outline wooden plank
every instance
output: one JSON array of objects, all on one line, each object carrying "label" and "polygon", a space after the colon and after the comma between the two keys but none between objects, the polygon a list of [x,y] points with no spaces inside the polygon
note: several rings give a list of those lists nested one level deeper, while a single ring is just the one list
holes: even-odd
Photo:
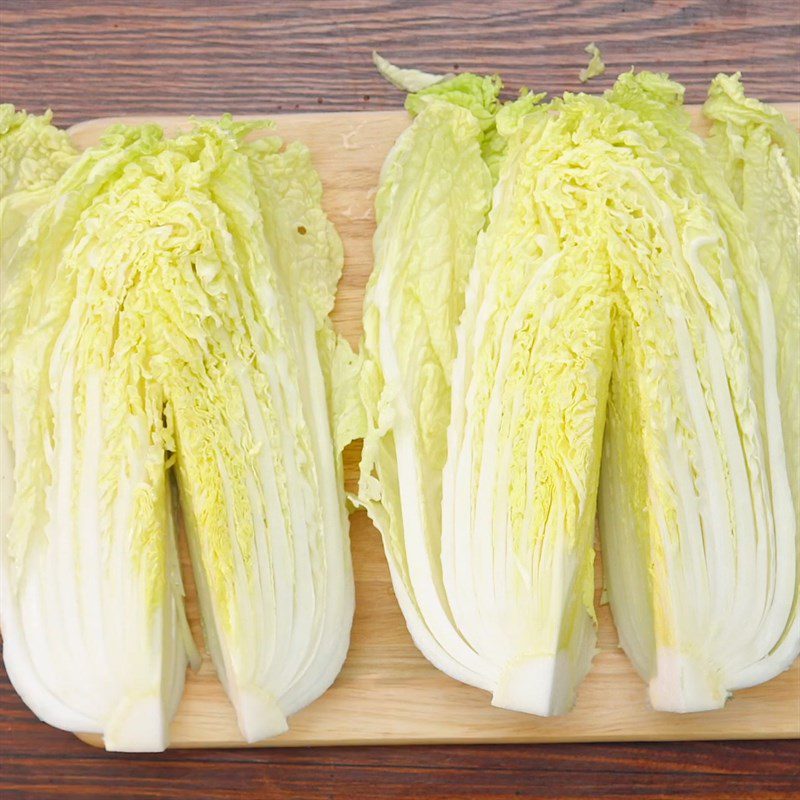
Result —
[{"label": "wooden plank", "polygon": [[89,747],[68,734],[34,722],[15,722],[14,737],[3,744],[0,791],[3,800],[160,800],[182,798],[209,800],[520,800],[669,800],[796,800],[800,776],[800,741],[686,742],[472,746],[277,748],[175,750],[160,754],[111,754]]},{"label": "wooden plank", "polygon": [[[685,715],[653,712],[647,704],[645,687],[619,647],[608,607],[599,605],[601,569],[597,558],[598,652],[590,674],[580,688],[576,708],[564,717],[543,719],[491,707],[487,693],[452,680],[431,666],[413,646],[394,597],[378,534],[362,511],[350,518],[357,597],[357,607],[350,652],[339,679],[323,697],[290,719],[290,732],[265,742],[264,746],[421,743],[616,741],[629,740],[772,738],[800,736],[800,664],[766,684],[738,693],[722,711]],[[374,228],[372,205],[380,167],[396,136],[408,123],[403,111],[275,116],[277,134],[307,143],[325,187],[324,204],[345,243],[346,264],[334,314],[335,324],[354,345],[359,340],[362,293],[371,268],[371,239]],[[185,694],[172,728],[172,747],[242,747],[233,712],[206,656],[198,673],[189,675]],[[80,147],[93,144],[108,125],[121,119],[101,119],[75,125],[70,131]],[[189,124],[185,117],[127,117],[128,122],[156,121],[172,132]],[[199,614],[187,568],[187,604],[193,631],[200,638]],[[352,447],[346,455],[346,475],[352,489],[358,452]],[[794,124],[800,124],[800,103],[782,107]],[[697,130],[704,129],[697,107],[691,109]],[[83,740],[99,746],[99,736],[83,736]]]},{"label": "wooden plank", "polygon": [[408,65],[431,71],[466,70],[501,73],[512,95],[523,84],[549,93],[579,89],[578,72],[587,62],[584,46],[594,40],[602,47],[609,73],[596,85],[609,86],[613,76],[633,66],[668,72],[687,87],[688,102],[703,102],[710,79],[718,72],[742,69],[749,93],[768,101],[795,100],[798,93],[798,0],[571,0],[567,2],[516,0],[488,3],[483,0],[312,0],[260,3],[244,0],[219,0],[190,3],[182,0],[3,0],[0,16],[0,83],[3,99],[36,112],[51,105],[60,125],[110,113],[271,113],[333,109],[343,111],[397,108],[400,94],[378,76],[369,59],[372,48]]}]

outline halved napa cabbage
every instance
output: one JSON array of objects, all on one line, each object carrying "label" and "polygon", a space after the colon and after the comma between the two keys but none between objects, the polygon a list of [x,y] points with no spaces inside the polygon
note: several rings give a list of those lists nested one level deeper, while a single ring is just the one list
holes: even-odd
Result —
[{"label": "halved napa cabbage", "polygon": [[[798,285],[798,262],[787,246],[786,259],[778,262],[738,205],[711,147],[689,130],[688,116],[681,106],[683,88],[662,75],[623,75],[607,99],[636,113],[655,134],[663,166],[650,179],[650,215],[667,234],[658,250],[669,255],[663,269],[653,270],[655,292],[648,302],[641,283],[625,292],[623,323],[617,330],[600,504],[600,527],[612,609],[623,646],[650,685],[651,703],[659,710],[697,711],[721,706],[731,691],[767,680],[790,666],[800,648],[800,631],[797,624],[797,484],[789,478],[798,453],[796,382],[789,374],[798,364],[797,319],[784,295]],[[758,189],[787,243],[798,239],[797,181],[763,171]],[[641,314],[661,314],[648,346]]]},{"label": "halved napa cabbage", "polygon": [[[790,483],[793,407],[791,365],[797,364],[796,316],[781,295],[796,277],[796,178],[787,178],[791,157],[775,155],[759,179],[782,228],[785,245],[768,252],[725,181],[711,147],[690,131],[680,86],[662,75],[628,73],[602,98],[568,94],[543,106],[529,95],[500,109],[496,103],[446,105],[456,81],[486,87],[473,75],[435,82],[408,100],[420,113],[386,162],[377,206],[376,265],[365,303],[363,396],[372,427],[365,440],[360,495],[383,535],[398,597],[415,640],[428,659],[453,677],[491,691],[496,705],[546,715],[568,711],[594,652],[593,537],[598,481],[601,540],[611,603],[623,646],[647,682],[654,707],[667,710],[718,708],[732,689],[766,679],[788,666],[797,654],[797,530]],[[478,152],[496,179],[487,226],[476,238],[487,204]],[[453,149],[450,142],[464,106],[472,112],[469,140]],[[786,147],[785,125],[769,139]]]},{"label": "halved napa cabbage", "polygon": [[487,229],[479,240],[469,282],[464,313],[457,331],[458,350],[453,369],[450,423],[442,505],[442,571],[455,622],[484,662],[494,705],[543,715],[560,714],[572,707],[575,688],[589,668],[594,649],[593,572],[595,503],[610,364],[612,312],[611,276],[604,232],[605,198],[598,188],[601,173],[584,170],[584,164],[602,160],[608,148],[588,121],[601,119],[589,102],[527,108],[524,114],[509,105],[498,114],[498,131],[507,138],[507,155],[501,167]]},{"label": "halved napa cabbage", "polygon": [[321,187],[305,147],[268,137],[246,144],[243,137],[254,128],[224,119],[168,139],[157,126],[111,128],[100,144],[72,161],[31,216],[7,255],[11,281],[4,296],[0,332],[4,446],[4,509],[10,510],[2,531],[2,621],[6,667],[23,700],[45,721],[70,730],[102,733],[109,750],[163,749],[182,688],[187,661],[197,658],[184,616],[175,537],[175,501],[180,495],[200,598],[206,641],[246,739],[251,742],[286,730],[286,718],[330,686],[345,658],[353,609],[353,588],[341,472],[341,450],[358,412],[336,375],[353,372],[353,356],[327,320],[342,265],[342,244],[320,207]]}]

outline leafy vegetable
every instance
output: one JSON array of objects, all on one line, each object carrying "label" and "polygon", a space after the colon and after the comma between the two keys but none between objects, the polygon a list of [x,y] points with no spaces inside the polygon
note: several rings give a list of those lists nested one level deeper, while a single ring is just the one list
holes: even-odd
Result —
[{"label": "leafy vegetable", "polygon": [[52,113],[48,111],[41,116],[30,115],[23,111],[17,111],[12,104],[0,104],[0,197],[4,197],[12,192],[35,189],[52,185],[75,159],[77,154],[67,133],[51,125]]},{"label": "leafy vegetable", "polygon": [[[719,75],[712,83],[703,113],[712,121],[710,147],[718,165],[723,168],[725,179],[745,216],[747,229],[757,248],[761,267],[769,286],[775,316],[778,351],[777,378],[791,487],[800,487],[800,392],[800,364],[796,356],[800,351],[800,226],[800,139],[796,130],[779,111],[752,98],[747,98],[738,76]],[[800,491],[794,494],[796,520],[800,518]]]},{"label": "leafy vegetable", "polygon": [[[504,106],[463,103],[482,127],[484,164],[494,155],[492,208],[484,232],[458,238],[475,249],[471,268],[450,244],[454,229],[449,202],[468,210],[465,156],[476,148],[443,149],[451,134],[449,117],[437,122],[433,148],[422,115],[461,95],[457,80],[476,90],[480,79],[468,75],[433,84],[406,102],[420,113],[386,162],[377,208],[376,267],[365,302],[365,403],[372,427],[365,440],[360,495],[383,535],[398,596],[415,641],[431,661],[452,676],[491,691],[496,705],[547,715],[567,711],[594,650],[593,539],[598,480],[601,540],[612,608],[623,646],[650,685],[650,698],[657,709],[685,711],[719,707],[731,690],[770,678],[797,657],[797,532],[787,452],[799,447],[790,426],[785,440],[781,420],[796,407],[797,317],[789,301],[774,296],[797,284],[797,184],[780,149],[792,143],[785,125],[759,105],[759,150],[750,154],[762,200],[782,232],[775,248],[742,193],[740,208],[723,174],[736,184],[741,134],[711,148],[690,131],[680,86],[664,76],[630,72],[602,98],[568,94],[545,105],[529,95]],[[485,205],[469,229],[478,230]],[[472,177],[473,194],[484,184]]]},{"label": "leafy vegetable", "polygon": [[586,83],[591,79],[605,74],[605,65],[603,61],[601,52],[594,42],[585,47],[585,52],[591,56],[587,67],[581,70],[579,74],[579,79],[581,83]]},{"label": "leafy vegetable", "polygon": [[413,69],[404,69],[394,65],[374,50],[372,56],[374,64],[382,76],[396,87],[406,92],[418,92],[453,77],[452,75],[440,75],[428,73]]},{"label": "leafy vegetable", "polygon": [[500,111],[497,129],[509,138],[487,228],[478,245],[458,335],[458,352],[453,369],[448,455],[443,482],[442,569],[456,624],[491,665],[493,704],[543,715],[563,713],[572,706],[575,687],[587,671],[593,654],[593,548],[595,501],[610,362],[611,297],[609,264],[604,250],[603,201],[595,173],[581,174],[581,165],[603,156],[606,149],[592,125],[593,102],[586,100],[531,109],[520,119],[512,106]]},{"label": "leafy vegetable", "polygon": [[13,105],[0,103],[0,230],[2,234],[2,246],[0,250],[0,299],[11,279],[9,262],[26,222],[36,209],[49,199],[51,187],[76,158],[77,153],[67,134],[51,125],[51,112],[38,116],[16,111]]},{"label": "leafy vegetable", "polygon": [[[798,449],[797,439],[784,438],[782,424],[791,414],[777,383],[778,357],[797,363],[797,347],[782,333],[772,309],[784,285],[797,280],[797,261],[770,268],[705,143],[689,131],[688,117],[681,107],[682,87],[663,76],[622,76],[609,98],[635,110],[663,136],[663,149],[675,163],[676,209],[691,222],[685,233],[673,241],[673,271],[688,265],[693,299],[684,290],[675,302],[668,301],[661,282],[658,302],[664,303],[674,335],[681,380],[672,389],[664,419],[661,459],[645,427],[653,418],[650,403],[641,402],[639,418],[627,423],[644,428],[643,448],[647,465],[649,541],[619,558],[609,554],[610,599],[623,645],[650,683],[651,702],[657,709],[688,711],[720,707],[730,692],[769,679],[790,665],[800,649],[800,633],[796,629],[798,540],[793,491],[787,472],[790,451]],[[601,517],[601,539],[611,552],[617,532],[640,517],[636,497],[623,494],[642,479],[627,478],[609,473],[609,485],[621,493]],[[636,573],[649,576],[643,593],[650,598],[654,617],[652,627],[639,616],[630,626],[624,620],[642,591],[629,591],[626,582]],[[781,183],[763,174],[760,191],[777,199],[787,191]],[[777,215],[775,221],[797,232],[797,217]],[[668,223],[681,218],[674,212],[665,217],[663,206],[660,214]],[[655,477],[662,471],[668,483],[659,488]],[[640,385],[647,372],[636,362]],[[606,436],[613,451],[613,429]]]},{"label": "leafy vegetable", "polygon": [[485,686],[483,661],[455,626],[446,597],[440,561],[442,471],[446,456],[446,434],[450,411],[451,364],[456,350],[455,327],[463,308],[466,283],[478,233],[483,227],[492,189],[492,176],[481,155],[499,86],[476,76],[465,75],[440,83],[408,99],[416,115],[413,124],[399,138],[383,166],[376,204],[377,229],[374,241],[374,267],[365,296],[361,389],[368,417],[363,446],[359,498],[383,536],[394,588],[415,643],[435,665],[460,680]]},{"label": "leafy vegetable", "polygon": [[3,532],[2,621],[8,674],[25,700],[44,721],[67,729],[103,733],[108,749],[162,749],[168,742],[168,726],[182,691],[185,665],[197,657],[184,617],[175,535],[176,488],[183,508],[208,647],[234,706],[243,736],[251,742],[286,730],[286,718],[329,687],[344,661],[353,609],[353,591],[341,473],[341,450],[358,411],[336,374],[351,371],[352,354],[333,332],[328,318],[342,265],[342,244],[320,207],[321,187],[305,148],[270,136],[245,144],[244,135],[257,127],[223,119],[170,139],[156,126],[118,127],[71,163],[26,225],[9,258],[12,278],[3,302],[0,347],[5,454],[14,472],[4,491],[13,501]]}]

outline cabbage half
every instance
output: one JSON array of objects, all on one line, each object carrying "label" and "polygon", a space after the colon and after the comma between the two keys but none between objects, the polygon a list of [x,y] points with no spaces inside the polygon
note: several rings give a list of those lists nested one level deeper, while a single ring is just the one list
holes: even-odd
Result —
[{"label": "cabbage half", "polygon": [[450,422],[442,504],[442,571],[456,624],[483,658],[494,705],[546,716],[566,712],[574,701],[575,688],[588,670],[594,650],[593,574],[595,506],[609,373],[612,306],[610,265],[601,221],[605,213],[601,174],[585,167],[606,157],[609,147],[591,122],[601,118],[591,101],[537,108],[524,99],[498,113],[498,130],[507,140],[507,153],[500,170],[488,226],[479,240],[457,335],[458,347],[453,369]]},{"label": "cabbage half", "polygon": [[[611,304],[606,291],[582,304],[579,296],[603,277],[600,269],[582,274],[580,252],[559,263],[557,235],[549,241],[526,234],[532,210],[528,138],[497,133],[497,80],[464,75],[438,82],[409,97],[407,105],[416,117],[386,160],[376,205],[375,267],[365,297],[362,392],[370,423],[364,442],[359,497],[383,535],[394,587],[415,643],[432,663],[453,677],[493,692],[496,705],[547,714],[561,712],[571,704],[574,685],[588,669],[594,638],[591,608],[594,508],[610,355]],[[544,487],[564,476],[548,473],[547,454],[576,436],[574,472],[587,470],[586,483],[558,502],[571,517],[534,543],[523,531],[547,526],[549,497],[545,487],[534,505],[524,499],[536,480]],[[548,407],[544,390],[532,396],[527,389],[531,377],[568,390],[570,350],[559,333],[580,328],[585,319],[590,329],[576,346],[585,362],[583,396],[575,399],[573,428],[561,432],[558,407]],[[513,129],[541,98],[527,95],[502,112],[504,127]],[[491,222],[475,253],[479,233],[486,223],[493,181],[500,167]],[[538,373],[528,357],[534,343],[543,350]],[[524,468],[538,448],[543,452],[541,468]],[[538,324],[538,314],[556,285],[559,292]],[[564,531],[574,539],[570,548],[562,547]],[[508,237],[520,237],[517,246],[507,247]],[[501,413],[508,403],[514,415]]]},{"label": "cabbage half", "polygon": [[353,374],[353,356],[328,322],[342,262],[341,242],[320,207],[321,188],[306,148],[270,137],[246,145],[242,138],[253,127],[222,120],[169,140],[157,126],[111,129],[98,146],[75,158],[28,219],[13,246],[2,243],[9,275],[0,331],[4,450],[1,608],[7,671],[23,699],[45,722],[71,730],[102,733],[109,750],[163,750],[182,689],[187,661],[197,658],[184,616],[175,534],[175,503],[180,496],[201,604],[206,642],[248,742],[285,731],[287,717],[322,693],[334,679],[345,657],[353,609],[353,587],[341,474],[341,450],[353,410],[336,374]]},{"label": "cabbage half", "polygon": [[[797,607],[797,396],[798,334],[797,177],[779,151],[798,147],[784,120],[779,129],[786,138],[770,154],[783,171],[749,176],[761,199],[760,214],[771,212],[770,232],[782,239],[778,248],[758,231],[753,207],[745,215],[723,176],[733,171],[713,158],[717,149],[690,132],[688,117],[681,106],[683,88],[660,75],[623,75],[607,99],[639,115],[653,144],[650,159],[658,171],[642,175],[650,185],[648,204],[638,216],[659,233],[656,252],[664,265],[649,268],[654,291],[648,299],[644,279],[623,289],[614,341],[614,356],[601,486],[600,525],[610,602],[623,647],[647,681],[654,709],[695,712],[722,706],[731,691],[763,682],[789,667],[800,649]],[[712,87],[712,99],[730,79],[719,78]]]}]

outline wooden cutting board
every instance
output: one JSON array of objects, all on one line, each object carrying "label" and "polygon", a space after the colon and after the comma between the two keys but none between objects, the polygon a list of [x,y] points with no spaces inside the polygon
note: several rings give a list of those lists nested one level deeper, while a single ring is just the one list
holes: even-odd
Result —
[{"label": "wooden cutting board", "polygon": [[[491,707],[488,693],[456,682],[430,665],[413,645],[394,597],[380,539],[363,510],[350,517],[356,592],[356,612],[348,658],[336,682],[324,696],[290,719],[290,732],[260,744],[266,746],[427,743],[557,742],[572,741],[768,738],[800,737],[800,659],[791,669],[766,684],[737,693],[722,711],[683,715],[653,712],[648,705],[645,686],[620,648],[608,606],[600,604],[602,572],[597,558],[598,649],[590,674],[580,688],[575,709],[563,717],[544,719]],[[288,140],[299,139],[309,146],[325,187],[324,205],[345,243],[345,267],[334,316],[338,329],[356,346],[359,335],[363,291],[371,268],[371,239],[374,227],[373,203],[380,167],[395,138],[409,124],[405,111],[276,115],[277,132]],[[243,747],[233,711],[206,655],[198,672],[188,674],[185,693],[172,728],[172,747]],[[79,147],[94,144],[110,123],[154,121],[173,131],[188,124],[185,117],[146,116],[87,121],[70,129]],[[197,602],[184,547],[183,551],[189,619],[198,642],[202,641]],[[350,489],[354,488],[358,455],[355,447],[346,451],[346,473]],[[800,103],[782,107],[794,124],[800,123]],[[691,108],[698,131],[704,127],[698,108]],[[80,736],[93,745],[103,744],[98,736]]]}]

